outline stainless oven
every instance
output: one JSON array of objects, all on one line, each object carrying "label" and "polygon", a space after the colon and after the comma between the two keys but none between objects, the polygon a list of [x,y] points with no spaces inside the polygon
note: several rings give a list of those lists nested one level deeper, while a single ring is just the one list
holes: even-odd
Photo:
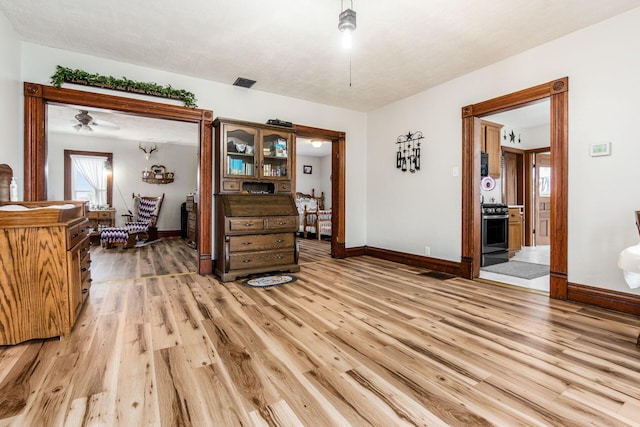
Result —
[{"label": "stainless oven", "polygon": [[509,261],[509,248],[508,224],[509,218],[507,205],[499,204],[483,204],[481,211],[481,266],[486,266]]}]

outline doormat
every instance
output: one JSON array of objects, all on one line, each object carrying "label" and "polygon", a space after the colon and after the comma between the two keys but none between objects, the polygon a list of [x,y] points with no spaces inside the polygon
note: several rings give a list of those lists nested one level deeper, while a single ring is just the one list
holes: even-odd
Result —
[{"label": "doormat", "polygon": [[482,269],[480,270],[494,273],[516,277],[529,280],[550,274],[548,265],[537,264],[519,261],[509,261],[507,262],[492,265],[480,268]]},{"label": "doormat", "polygon": [[274,275],[251,278],[244,280],[243,283],[246,286],[250,287],[263,288],[282,285],[294,282],[297,280],[297,276],[283,274],[281,275]]}]

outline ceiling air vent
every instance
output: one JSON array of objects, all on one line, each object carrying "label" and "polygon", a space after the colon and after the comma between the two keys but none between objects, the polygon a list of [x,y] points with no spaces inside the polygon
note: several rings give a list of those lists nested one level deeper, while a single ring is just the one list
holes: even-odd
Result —
[{"label": "ceiling air vent", "polygon": [[251,88],[256,82],[255,80],[248,79],[246,78],[238,77],[234,83],[232,84],[235,86],[243,87],[247,88]]}]

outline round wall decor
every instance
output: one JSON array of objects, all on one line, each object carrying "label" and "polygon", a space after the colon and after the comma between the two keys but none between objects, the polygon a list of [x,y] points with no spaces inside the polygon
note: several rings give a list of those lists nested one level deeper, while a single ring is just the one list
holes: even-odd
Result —
[{"label": "round wall decor", "polygon": [[490,191],[494,189],[496,184],[494,179],[489,176],[487,176],[482,178],[481,183],[481,188],[486,191]]}]

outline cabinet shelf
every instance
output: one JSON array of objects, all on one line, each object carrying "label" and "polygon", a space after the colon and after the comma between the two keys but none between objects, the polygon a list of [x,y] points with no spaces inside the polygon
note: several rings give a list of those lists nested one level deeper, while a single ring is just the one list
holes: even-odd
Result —
[{"label": "cabinet shelf", "polygon": [[148,178],[143,177],[141,181],[152,184],[168,184],[174,182],[174,178],[160,178],[162,179],[147,177]]}]

